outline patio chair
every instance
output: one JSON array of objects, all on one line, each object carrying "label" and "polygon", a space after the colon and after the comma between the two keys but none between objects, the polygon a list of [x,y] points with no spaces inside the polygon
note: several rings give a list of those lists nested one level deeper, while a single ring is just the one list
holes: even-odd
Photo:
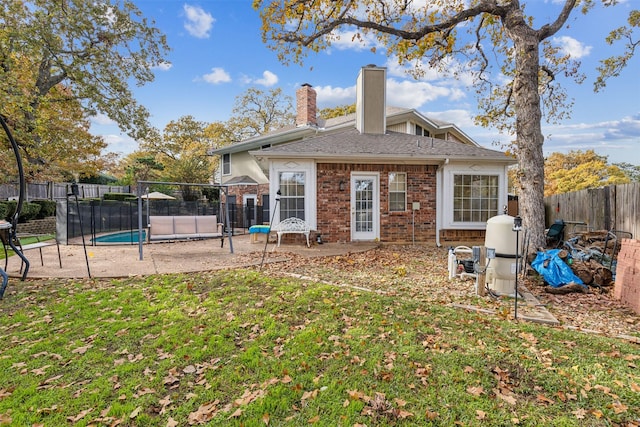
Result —
[{"label": "patio chair", "polygon": [[564,233],[566,225],[563,220],[557,220],[548,228],[546,235],[546,241],[547,247],[551,247],[558,248],[563,245],[564,239]]}]

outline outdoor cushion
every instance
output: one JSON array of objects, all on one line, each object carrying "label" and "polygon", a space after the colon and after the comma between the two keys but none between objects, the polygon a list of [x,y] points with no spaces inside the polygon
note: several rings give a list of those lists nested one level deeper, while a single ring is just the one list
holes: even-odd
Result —
[{"label": "outdoor cushion", "polygon": [[196,235],[196,221],[194,216],[173,216],[174,224],[174,231],[177,236],[181,236]]}]

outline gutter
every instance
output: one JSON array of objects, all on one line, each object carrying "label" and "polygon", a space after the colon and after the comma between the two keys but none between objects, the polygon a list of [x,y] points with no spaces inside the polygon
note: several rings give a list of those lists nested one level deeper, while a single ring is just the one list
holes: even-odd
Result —
[{"label": "gutter", "polygon": [[440,164],[439,164],[436,170],[436,231],[436,245],[438,248],[442,247],[440,240],[440,235],[442,212],[444,202],[443,197],[442,180],[441,176],[443,172],[442,168],[449,163],[449,158],[447,158]]}]

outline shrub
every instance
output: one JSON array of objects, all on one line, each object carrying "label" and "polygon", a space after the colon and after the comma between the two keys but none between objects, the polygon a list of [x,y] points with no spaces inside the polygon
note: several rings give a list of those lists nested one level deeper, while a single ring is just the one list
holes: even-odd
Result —
[{"label": "shrub", "polygon": [[56,208],[56,202],[52,200],[34,200],[32,203],[40,205],[40,210],[37,216],[38,220],[46,217],[55,216]]},{"label": "shrub", "polygon": [[[36,218],[41,208],[39,204],[27,202],[24,202],[17,222],[26,222],[32,219]],[[7,211],[5,217],[5,219],[9,221],[13,216],[16,210],[17,206],[17,201],[8,201],[6,203]]]},{"label": "shrub", "polygon": [[110,200],[123,201],[137,198],[138,197],[134,194],[130,193],[106,193],[102,196],[104,200]]},{"label": "shrub", "polygon": [[5,219],[9,216],[7,215],[8,211],[7,202],[2,201],[4,202],[0,202],[0,219]]}]

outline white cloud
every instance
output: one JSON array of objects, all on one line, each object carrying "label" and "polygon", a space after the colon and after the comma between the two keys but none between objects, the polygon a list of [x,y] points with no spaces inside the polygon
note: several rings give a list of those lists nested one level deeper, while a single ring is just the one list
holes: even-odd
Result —
[{"label": "white cloud", "polygon": [[444,98],[449,97],[453,93],[451,89],[441,86],[436,86],[426,82],[419,82],[407,80],[402,81],[398,81],[394,79],[387,79],[387,105],[393,106],[397,106],[405,108],[418,108],[439,98]]},{"label": "white cloud", "polygon": [[131,153],[138,149],[138,144],[136,141],[125,135],[119,134],[104,134],[100,136],[104,139],[107,144],[107,152],[117,153],[121,155],[126,155]]},{"label": "white cloud", "polygon": [[354,104],[356,97],[356,91],[355,86],[344,88],[328,86],[318,86],[314,88],[317,94],[318,108],[324,108],[335,107],[339,105],[345,105]]},{"label": "white cloud", "polygon": [[[408,80],[399,80],[387,78],[387,105],[405,108],[412,108],[417,109],[429,103],[441,98],[446,98],[450,100],[459,100],[467,95],[460,89],[434,85],[428,82]],[[356,87],[352,86],[344,88],[329,86],[318,86],[314,88],[317,94],[318,105],[322,108],[353,104],[356,98]]]},{"label": "white cloud", "polygon": [[99,125],[114,125],[115,123],[114,121],[109,118],[109,117],[102,113],[98,113],[97,115],[91,117],[91,120],[92,124]]},{"label": "white cloud", "polygon": [[567,36],[563,36],[559,37],[554,37],[552,42],[556,43],[564,54],[568,54],[572,59],[578,59],[589,55],[592,49],[592,46],[588,46],[571,37]]},{"label": "white cloud", "polygon": [[245,76],[242,81],[246,84],[255,84],[264,86],[269,87],[273,86],[278,83],[279,79],[277,75],[271,71],[265,70],[263,73],[262,78],[257,79],[253,79]]},{"label": "white cloud", "polygon": [[208,74],[203,75],[202,78],[205,82],[213,84],[225,83],[231,81],[231,76],[222,68],[216,67],[212,68],[212,72]]},{"label": "white cloud", "polygon": [[640,113],[632,116],[627,116],[620,119],[593,123],[581,123],[542,127],[545,138],[544,151],[546,156],[553,152],[567,152],[573,150],[583,150],[593,149],[596,153],[609,156],[609,163],[626,162],[634,164],[640,164]]},{"label": "white cloud", "polygon": [[338,50],[347,50],[360,51],[369,50],[374,47],[380,48],[381,46],[372,34],[362,34],[358,35],[359,32],[354,30],[348,30],[344,31],[334,31],[331,36],[332,47]]},{"label": "white cloud", "polygon": [[474,123],[473,115],[471,111],[462,109],[454,109],[450,110],[435,112],[426,112],[422,114],[428,118],[429,118],[455,124],[459,128],[469,135],[470,129],[477,127]]},{"label": "white cloud", "polygon": [[212,15],[205,11],[200,7],[185,4],[183,8],[187,19],[184,25],[185,29],[193,36],[199,38],[207,38],[215,20]]},{"label": "white cloud", "polygon": [[157,69],[163,71],[167,71],[172,68],[173,64],[169,62],[163,61],[156,66],[152,68]]}]

